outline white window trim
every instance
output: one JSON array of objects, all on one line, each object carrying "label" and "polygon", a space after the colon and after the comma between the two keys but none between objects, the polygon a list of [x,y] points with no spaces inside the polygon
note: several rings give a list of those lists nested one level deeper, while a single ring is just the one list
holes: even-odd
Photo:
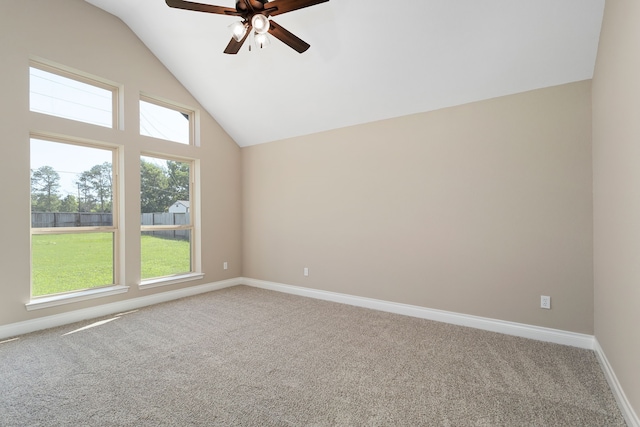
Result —
[{"label": "white window trim", "polygon": [[165,286],[196,280],[203,279],[204,277],[204,273],[188,273],[178,275],[142,280],[139,285],[139,289],[149,289],[158,287]]},{"label": "white window trim", "polygon": [[42,297],[37,297],[25,304],[26,309],[29,311],[53,307],[103,297],[120,294],[128,292],[129,286],[121,285],[117,285],[111,286],[97,288],[87,289],[79,291]]}]

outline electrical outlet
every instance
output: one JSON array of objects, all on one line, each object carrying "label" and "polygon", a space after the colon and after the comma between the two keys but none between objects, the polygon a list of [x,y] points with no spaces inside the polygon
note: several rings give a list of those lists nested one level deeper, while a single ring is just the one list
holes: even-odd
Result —
[{"label": "electrical outlet", "polygon": [[309,269],[308,267],[304,267],[303,271],[303,275],[306,277],[307,276],[309,276]]},{"label": "electrical outlet", "polygon": [[223,269],[226,270],[228,269],[228,264],[229,263],[225,262],[223,264]]},{"label": "electrical outlet", "polygon": [[541,296],[541,298],[540,307],[544,309],[551,309],[551,297],[549,296]]}]

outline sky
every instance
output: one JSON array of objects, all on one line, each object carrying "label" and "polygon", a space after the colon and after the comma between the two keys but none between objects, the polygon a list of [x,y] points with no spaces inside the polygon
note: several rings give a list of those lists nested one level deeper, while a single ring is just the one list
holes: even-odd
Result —
[{"label": "sky", "polygon": [[97,149],[83,146],[59,143],[33,138],[31,140],[31,169],[34,170],[45,165],[53,167],[58,173],[60,177],[60,191],[63,197],[69,194],[77,196],[78,192],[78,188],[75,182],[79,174],[90,169],[94,166],[107,162],[112,163],[112,150]]}]

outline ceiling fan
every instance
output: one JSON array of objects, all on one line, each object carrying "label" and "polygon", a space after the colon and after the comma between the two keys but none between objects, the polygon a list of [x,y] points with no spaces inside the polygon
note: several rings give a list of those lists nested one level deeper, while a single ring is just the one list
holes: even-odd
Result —
[{"label": "ceiling fan", "polygon": [[239,17],[243,19],[231,25],[233,36],[223,53],[228,54],[237,54],[250,33],[254,31],[255,42],[258,47],[262,47],[269,42],[266,33],[270,34],[300,53],[304,52],[311,46],[269,18],[270,17],[329,1],[328,0],[237,0],[235,8],[211,5],[182,0],[165,0],[168,6],[181,9]]}]

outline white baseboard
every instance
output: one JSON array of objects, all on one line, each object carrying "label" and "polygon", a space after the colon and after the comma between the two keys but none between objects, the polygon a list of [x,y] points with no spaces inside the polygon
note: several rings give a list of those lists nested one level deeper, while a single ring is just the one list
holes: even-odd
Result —
[{"label": "white baseboard", "polygon": [[595,350],[595,341],[593,336],[565,331],[481,317],[362,297],[247,278],[239,277],[222,281],[174,290],[68,312],[0,326],[0,339],[18,336],[23,334],[84,320],[132,310],[138,308],[242,284],[255,287],[372,309],[485,330],[516,336]]},{"label": "white baseboard", "polygon": [[474,328],[516,336],[593,350],[594,346],[594,337],[589,335],[542,327],[475,316],[386,301],[289,285],[248,278],[242,278],[242,283],[250,286],[303,296],[399,314]]},{"label": "white baseboard", "polygon": [[386,301],[271,282],[248,278],[239,277],[231,279],[169,291],[68,312],[0,326],[0,340],[44,329],[60,326],[79,321],[132,310],[138,308],[242,284],[255,287],[372,309],[485,330],[582,348],[595,350],[594,337],[589,335],[469,315]]},{"label": "white baseboard", "polygon": [[72,323],[88,319],[95,318],[128,311],[143,307],[225,288],[242,284],[242,280],[237,278],[227,280],[158,293],[142,297],[130,299],[63,313],[0,326],[0,340],[28,333]]},{"label": "white baseboard", "polygon": [[597,339],[594,339],[594,350],[601,365],[602,369],[620,409],[624,417],[628,427],[640,427],[640,420],[628,400],[616,376],[614,371]]}]

